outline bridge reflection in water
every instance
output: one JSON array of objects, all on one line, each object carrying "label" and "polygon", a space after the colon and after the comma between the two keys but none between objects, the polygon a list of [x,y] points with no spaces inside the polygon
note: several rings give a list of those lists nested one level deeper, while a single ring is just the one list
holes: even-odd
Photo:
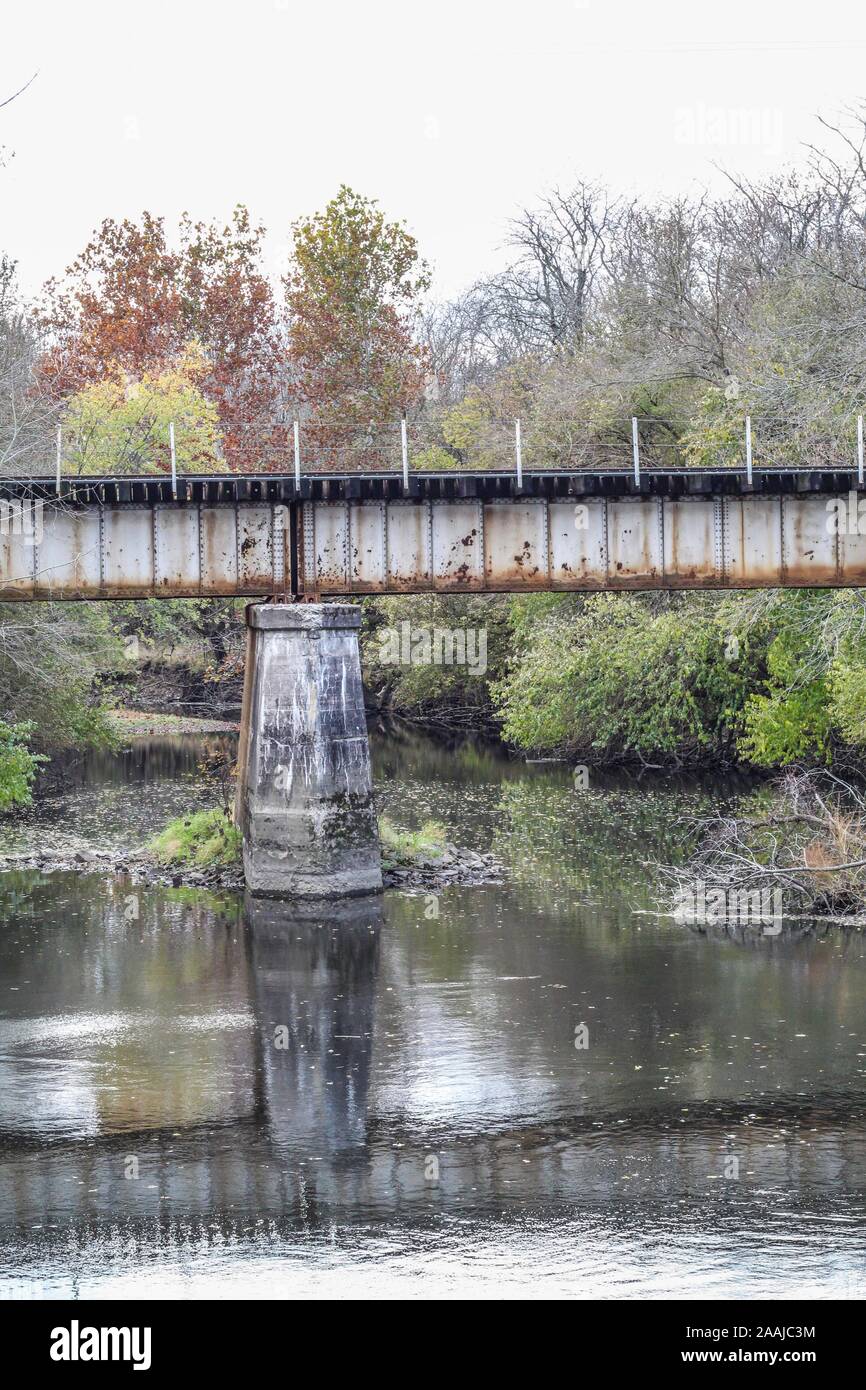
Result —
[{"label": "bridge reflection in water", "polygon": [[270,1136],[283,1149],[297,1148],[338,1159],[366,1145],[377,975],[383,910],[381,897],[292,905],[247,895],[244,908],[260,1059],[261,1110]]}]

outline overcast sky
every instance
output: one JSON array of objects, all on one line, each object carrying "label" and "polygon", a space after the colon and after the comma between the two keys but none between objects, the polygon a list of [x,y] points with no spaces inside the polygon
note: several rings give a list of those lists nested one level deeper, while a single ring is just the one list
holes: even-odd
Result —
[{"label": "overcast sky", "polygon": [[450,294],[500,263],[508,218],[552,184],[589,174],[631,191],[673,191],[718,181],[713,161],[752,174],[803,156],[801,142],[815,137],[814,112],[830,115],[866,95],[866,6],[837,0],[731,0],[711,5],[682,0],[427,0],[331,0],[172,0],[133,4],[120,0],[3,0],[0,100],[39,70],[28,92],[0,111],[0,141],[15,157],[0,177],[0,248],[16,257],[28,292],[69,263],[104,216],[136,216],[144,207],[173,221],[184,208],[197,218],[223,217],[240,200],[268,225],[270,268],[281,268],[292,219],[321,207],[343,182],[381,201],[388,214],[406,219],[435,270],[438,294]]}]

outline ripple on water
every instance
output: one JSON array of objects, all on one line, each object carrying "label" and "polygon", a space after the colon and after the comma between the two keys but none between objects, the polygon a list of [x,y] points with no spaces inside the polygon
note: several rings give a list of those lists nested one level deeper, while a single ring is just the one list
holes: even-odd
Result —
[{"label": "ripple on water", "polygon": [[[509,867],[505,883],[432,895],[388,895],[380,908],[254,911],[236,899],[124,886],[97,876],[0,876],[0,1292],[128,1294],[444,1296],[701,1297],[862,1297],[866,1179],[866,944],[862,935],[825,930],[774,939],[709,939],[656,915],[658,889],[645,865],[682,852],[681,816],[729,793],[712,785],[603,781],[581,798],[563,767],[526,768],[480,749],[444,751],[414,736],[380,741],[374,750],[381,807],[409,829],[434,815],[455,842],[493,853]],[[25,833],[134,844],[204,793],[188,743],[179,757],[105,761],[33,814]]]}]

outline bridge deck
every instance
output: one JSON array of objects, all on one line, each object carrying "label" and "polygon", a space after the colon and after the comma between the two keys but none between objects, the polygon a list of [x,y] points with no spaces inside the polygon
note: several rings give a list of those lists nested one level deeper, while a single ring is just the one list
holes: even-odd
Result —
[{"label": "bridge deck", "polygon": [[210,505],[231,505],[236,502],[351,501],[394,500],[405,497],[432,500],[471,497],[488,498],[530,496],[544,497],[757,495],[771,493],[837,493],[858,485],[856,468],[763,468],[755,466],[750,484],[745,469],[720,468],[641,469],[638,482],[631,470],[616,469],[524,471],[520,483],[514,470],[410,472],[406,491],[401,472],[337,473],[305,473],[297,484],[294,474],[194,474],[178,476],[176,497],[169,474],[139,476],[63,476],[59,491],[55,475],[30,478],[0,478],[0,498],[39,499],[79,506],[204,503]]},{"label": "bridge deck", "polygon": [[857,473],[845,469],[775,470],[755,468],[750,482],[742,470],[671,470],[567,472],[483,473],[410,473],[407,489],[400,474],[304,475],[299,486],[291,475],[178,477],[175,496],[170,477],[62,478],[0,480],[0,596],[2,600],[291,595],[301,597],[371,593],[838,586],[866,585],[866,521],[857,525]]}]

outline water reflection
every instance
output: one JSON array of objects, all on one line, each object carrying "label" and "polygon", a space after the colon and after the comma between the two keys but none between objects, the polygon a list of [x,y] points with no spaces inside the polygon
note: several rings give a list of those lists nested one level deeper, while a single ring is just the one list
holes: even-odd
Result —
[{"label": "water reflection", "polygon": [[[173,1292],[218,1287],[286,1291],[310,1279],[318,1290],[364,1291],[390,1279],[454,1293],[476,1268],[528,1290],[691,1292],[696,1279],[720,1293],[855,1292],[861,1284],[866,1176],[866,957],[863,935],[806,923],[772,937],[709,935],[656,915],[651,860],[683,852],[681,818],[718,798],[718,787],[612,781],[578,797],[564,768],[523,768],[484,749],[457,759],[414,737],[376,748],[381,803],[399,824],[434,814],[457,841],[495,850],[508,868],[506,882],[485,888],[304,907],[180,890],[140,889],[103,876],[5,874],[0,888],[0,1291],[28,1278],[45,1291],[120,1292],[145,1275]],[[129,760],[103,784],[117,825],[147,821],[149,765]],[[154,792],[174,797],[194,786],[199,750],[182,748]],[[58,834],[73,830],[102,785],[93,769],[52,822]],[[576,1025],[587,1025],[589,1048],[575,1048]]]},{"label": "water reflection", "polygon": [[40,1140],[155,1132],[253,1113],[249,1077],[249,989],[247,964],[239,940],[239,906],[181,893],[150,893],[117,879],[68,874],[42,877],[32,874],[3,875],[0,909],[5,919],[0,944],[0,974],[8,1000],[0,1026],[5,1065],[0,1068],[0,1124],[6,1132]]},{"label": "water reflection", "polygon": [[167,738],[130,739],[118,752],[101,749],[55,756],[40,777],[39,794],[32,807],[0,820],[0,853],[30,853],[34,848],[65,855],[85,847],[123,850],[138,849],[169,821],[180,814],[213,805],[217,794],[203,771],[207,761],[222,758],[232,762],[237,740],[233,733],[201,736],[183,735]]},{"label": "water reflection", "polygon": [[305,1148],[335,1158],[366,1145],[376,988],[383,909],[381,897],[310,905],[291,905],[246,895],[244,909],[259,1047],[263,1110],[270,1137],[283,1148]]}]

